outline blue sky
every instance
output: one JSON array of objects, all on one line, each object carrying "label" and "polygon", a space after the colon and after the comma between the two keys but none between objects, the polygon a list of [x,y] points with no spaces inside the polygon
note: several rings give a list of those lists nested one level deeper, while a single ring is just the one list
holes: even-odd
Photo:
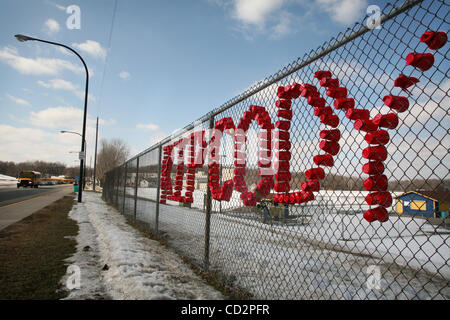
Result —
[{"label": "blue sky", "polygon": [[[88,164],[95,144],[95,117],[100,117],[100,138],[120,137],[130,145],[132,154],[147,148],[155,142],[224,103],[250,86],[318,46],[364,17],[369,3],[365,0],[222,0],[158,1],[118,0],[113,33],[109,44],[114,4],[113,0],[78,1],[74,0],[2,0],[0,6],[0,120],[0,161],[42,160],[63,162],[69,165],[77,165],[77,155],[69,152],[80,150],[79,136],[59,133],[61,129],[81,132],[84,87],[85,75],[79,60],[73,55],[50,45],[33,42],[19,43],[13,36],[18,33],[67,44],[78,50],[85,59],[90,70],[90,97],[88,107]],[[70,15],[65,11],[69,5],[78,5],[81,11],[81,29],[67,29],[66,21]],[[383,7],[384,1],[370,2]]]}]

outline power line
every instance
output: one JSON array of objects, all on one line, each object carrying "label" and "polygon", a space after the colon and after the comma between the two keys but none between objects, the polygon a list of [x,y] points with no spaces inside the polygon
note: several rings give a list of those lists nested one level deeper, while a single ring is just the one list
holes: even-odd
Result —
[{"label": "power line", "polygon": [[97,118],[99,115],[100,109],[102,101],[103,95],[103,89],[106,71],[108,63],[108,59],[111,51],[112,36],[115,22],[116,14],[117,10],[118,0],[115,0],[113,12],[108,41],[108,51],[105,60],[100,89],[99,103],[97,105]]}]

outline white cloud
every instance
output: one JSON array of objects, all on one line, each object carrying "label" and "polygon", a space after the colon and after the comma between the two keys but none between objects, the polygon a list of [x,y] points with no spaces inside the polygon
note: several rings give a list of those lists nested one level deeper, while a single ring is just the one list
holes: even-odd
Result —
[{"label": "white cloud", "polygon": [[367,0],[316,0],[316,2],[322,10],[328,12],[333,20],[341,24],[346,25],[353,23],[359,19],[362,15],[365,9],[368,5]]},{"label": "white cloud", "polygon": [[23,74],[32,75],[56,75],[60,73],[65,70],[69,70],[76,73],[80,73],[85,70],[81,67],[77,66],[68,61],[60,59],[37,58],[33,59],[20,56],[17,49],[12,47],[5,47],[0,50],[0,60],[9,65],[18,71]]},{"label": "white cloud", "polygon": [[[73,92],[79,99],[84,100],[85,96],[85,91],[83,90],[79,90],[79,87],[68,81],[61,79],[53,79],[46,82],[41,80],[37,81],[38,84],[43,87],[48,89],[57,90],[64,90]],[[96,101],[96,97],[90,94],[88,96],[89,100],[94,101]]]},{"label": "white cloud", "polygon": [[14,102],[20,105],[27,106],[31,106],[31,104],[27,101],[21,98],[15,97],[9,94],[6,94],[7,97]]},{"label": "white cloud", "polygon": [[235,18],[246,24],[250,24],[255,25],[259,27],[263,27],[265,23],[267,18],[275,11],[281,8],[284,0],[235,0],[234,15]]},{"label": "white cloud", "polygon": [[60,28],[60,26],[58,22],[56,20],[52,19],[48,19],[45,23],[44,26],[44,30],[50,35],[59,32]]},{"label": "white cloud", "polygon": [[130,73],[126,71],[123,71],[119,73],[119,77],[126,80],[127,79],[129,79],[131,75],[130,74]]},{"label": "white cloud", "polygon": [[83,110],[78,108],[70,107],[53,107],[37,112],[30,112],[30,123],[36,126],[45,128],[60,129],[71,130],[73,129],[78,130],[82,125],[83,114]]},{"label": "white cloud", "polygon": [[59,90],[63,90],[74,91],[78,88],[75,85],[68,81],[61,79],[52,79],[54,80],[50,80],[47,82],[41,81],[41,80],[37,82],[40,86],[50,89]]},{"label": "white cloud", "polygon": [[151,123],[149,124],[138,124],[135,126],[139,129],[143,129],[146,130],[155,131],[159,129],[159,126],[155,124],[151,124]]},{"label": "white cloud", "polygon": [[150,136],[149,141],[149,146],[152,146],[157,143],[164,139],[168,136],[165,132],[161,131],[156,131]]},{"label": "white cloud", "polygon": [[73,139],[67,135],[66,140],[57,141],[62,135],[58,133],[48,133],[41,129],[28,128],[24,127],[19,128],[7,125],[0,125],[0,134],[2,137],[2,142],[0,145],[0,159],[8,161],[13,161],[17,162],[37,160],[50,161],[61,161],[69,164],[73,161],[74,155],[69,154],[69,151],[79,149],[79,140]]},{"label": "white cloud", "polygon": [[94,58],[105,59],[107,54],[107,53],[106,49],[102,47],[100,43],[92,40],[87,40],[83,43],[79,43],[81,44],[74,43],[73,46],[78,49],[94,57]]},{"label": "white cloud", "polygon": [[56,3],[46,0],[45,2],[50,5],[62,11],[66,11],[66,7],[63,6],[57,3]]}]

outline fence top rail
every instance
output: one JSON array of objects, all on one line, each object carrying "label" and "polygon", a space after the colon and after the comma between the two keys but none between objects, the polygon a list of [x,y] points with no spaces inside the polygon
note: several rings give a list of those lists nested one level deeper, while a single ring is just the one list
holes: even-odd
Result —
[{"label": "fence top rail", "polygon": [[[284,78],[304,67],[323,57],[333,51],[343,46],[349,42],[372,30],[366,24],[359,22],[355,22],[352,28],[348,27],[346,31],[340,33],[336,36],[325,42],[316,49],[312,49],[309,54],[305,54],[306,58],[299,57],[292,63],[272,75],[261,80],[245,91],[224,103],[222,106],[212,110],[203,116],[187,125],[178,131],[183,133],[192,130],[197,122],[205,122],[219,114],[279,81]],[[394,8],[389,12],[380,17],[380,25],[417,5],[424,0],[406,0],[399,6]],[[132,161],[146,153],[150,152],[167,143],[172,139],[181,133],[170,135],[129,159],[126,162]],[[359,24],[359,29],[352,32]],[[366,16],[363,21],[368,17]]]}]

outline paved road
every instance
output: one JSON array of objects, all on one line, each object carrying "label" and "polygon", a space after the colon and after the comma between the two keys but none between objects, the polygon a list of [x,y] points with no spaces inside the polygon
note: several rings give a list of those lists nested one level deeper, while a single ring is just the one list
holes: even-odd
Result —
[{"label": "paved road", "polygon": [[35,196],[41,194],[49,192],[53,192],[60,189],[63,186],[59,185],[52,186],[41,186],[38,188],[20,188],[12,187],[0,188],[0,207],[9,204],[30,198]]},{"label": "paved road", "polygon": [[51,186],[34,189],[22,189],[4,188],[0,189],[0,230],[26,217],[68,194],[73,192],[73,185],[58,185],[56,186]]}]

